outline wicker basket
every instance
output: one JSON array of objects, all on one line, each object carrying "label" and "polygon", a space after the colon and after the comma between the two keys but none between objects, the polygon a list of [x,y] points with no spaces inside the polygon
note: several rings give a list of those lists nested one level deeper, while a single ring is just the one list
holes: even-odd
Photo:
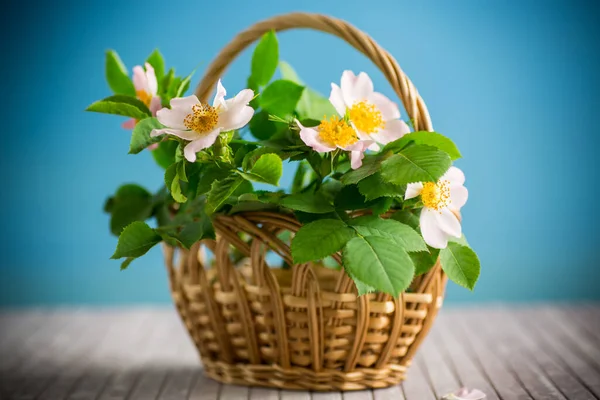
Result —
[{"label": "wicker basket", "polygon": [[[302,226],[292,215],[272,212],[250,212],[231,216],[219,215],[214,222],[218,240],[205,240],[188,250],[165,247],[165,259],[168,269],[173,297],[182,319],[200,353],[206,374],[220,382],[257,386],[324,391],[388,387],[404,380],[407,366],[430,328],[443,299],[446,278],[438,264],[426,274],[415,278],[409,290],[396,299],[386,294],[374,294],[358,297],[353,281],[343,272],[310,263],[293,265],[289,247],[289,235],[281,235],[285,231],[295,232]],[[416,90],[392,57],[368,36],[345,22],[322,15],[295,13],[264,20],[241,33],[225,47],[212,64],[195,92],[201,100],[206,100],[218,78],[239,52],[271,29],[310,28],[330,33],[342,38],[367,56],[381,69],[400,98],[413,121],[416,129],[431,130],[431,123],[425,106]],[[270,268],[267,264],[268,253],[275,253],[292,267],[288,269]],[[202,256],[201,246],[215,254],[209,266]]]}]

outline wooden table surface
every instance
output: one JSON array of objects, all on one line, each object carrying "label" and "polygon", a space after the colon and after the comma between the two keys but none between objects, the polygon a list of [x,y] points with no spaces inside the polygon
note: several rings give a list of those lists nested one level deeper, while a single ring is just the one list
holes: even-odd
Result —
[{"label": "wooden table surface", "polygon": [[387,389],[340,393],[317,393],[251,388],[219,384],[203,376],[196,352],[173,308],[83,309],[36,309],[0,312],[0,399],[13,399],[186,400],[217,399],[346,400],[357,399],[434,400],[464,385],[485,391],[488,399],[558,399],[579,400],[600,398],[600,305],[536,306],[524,307],[490,306],[483,308],[444,308],[425,342],[419,351],[403,385]]}]

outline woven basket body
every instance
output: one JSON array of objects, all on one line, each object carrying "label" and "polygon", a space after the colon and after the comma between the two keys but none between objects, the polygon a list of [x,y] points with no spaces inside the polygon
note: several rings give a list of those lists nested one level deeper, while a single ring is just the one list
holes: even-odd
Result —
[{"label": "woven basket body", "polygon": [[[289,240],[301,225],[292,215],[272,212],[249,212],[232,216],[218,215],[214,221],[217,239],[196,243],[189,251],[165,247],[165,261],[168,268],[173,297],[182,319],[200,353],[206,373],[217,381],[246,385],[325,391],[388,387],[404,380],[407,366],[430,327],[442,302],[446,279],[438,263],[427,274],[416,277],[408,291],[395,299],[385,294],[372,294],[358,297],[353,281],[342,271],[310,263],[293,265]],[[293,13],[261,22],[238,35],[219,55],[211,65],[196,91],[200,100],[206,100],[218,78],[238,53],[270,29],[311,28],[337,35],[368,56],[382,71],[402,101],[417,130],[431,130],[431,123],[425,106],[414,87],[390,55],[365,34],[343,21],[320,15]],[[291,268],[271,268],[275,255]],[[215,255],[207,263],[204,249]],[[337,254],[334,258],[340,264],[340,258]]]}]

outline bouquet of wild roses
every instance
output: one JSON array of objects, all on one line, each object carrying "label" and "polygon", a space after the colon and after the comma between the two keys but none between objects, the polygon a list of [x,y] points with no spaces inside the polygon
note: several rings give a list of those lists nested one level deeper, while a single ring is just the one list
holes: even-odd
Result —
[{"label": "bouquet of wild roses", "polygon": [[[216,214],[229,214],[268,209],[292,214],[304,225],[292,238],[291,250],[295,264],[323,260],[338,252],[342,253],[343,267],[356,283],[359,294],[378,291],[396,296],[407,288],[415,276],[428,272],[438,259],[447,275],[458,284],[472,289],[479,275],[479,260],[462,235],[459,210],[466,203],[468,195],[463,172],[451,163],[461,156],[454,142],[439,133],[413,130],[401,119],[398,105],[376,90],[367,73],[343,72],[340,84],[332,83],[329,100],[306,86],[288,64],[278,59],[278,43],[274,31],[264,35],[254,51],[248,87],[231,97],[219,80],[213,101],[209,103],[193,95],[185,96],[192,76],[178,77],[172,68],[167,72],[160,52],[154,51],[143,66],[134,67],[132,80],[115,52],[108,51],[106,61],[106,78],[115,95],[91,104],[87,110],[130,117],[123,125],[132,131],[129,153],[136,154],[148,149],[158,164],[165,169],[163,189],[154,194],[135,184],[122,185],[107,202],[104,210],[111,215],[111,231],[120,237],[113,259],[124,258],[122,268],[160,242],[188,248],[197,241],[215,236],[211,218]],[[285,162],[296,169],[291,186],[285,190],[278,187]],[[278,67],[282,78],[272,80]],[[154,228],[144,222],[154,218]]]}]

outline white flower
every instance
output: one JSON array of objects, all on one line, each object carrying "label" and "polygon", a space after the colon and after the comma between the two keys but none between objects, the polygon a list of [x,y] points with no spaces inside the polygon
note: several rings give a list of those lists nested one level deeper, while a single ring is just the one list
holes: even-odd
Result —
[{"label": "white flower", "polygon": [[463,387],[452,393],[445,395],[441,400],[484,400],[486,397],[485,393],[477,389],[470,389]]},{"label": "white flower", "polygon": [[[141,66],[135,66],[133,69],[133,82],[136,93],[136,97],[146,105],[154,116],[156,116],[157,111],[161,109],[161,99],[157,94],[158,86],[155,71],[149,63],[145,63],[145,69]],[[123,123],[123,128],[128,129],[133,129],[138,121],[134,119],[130,119]]]},{"label": "white flower", "polygon": [[191,162],[195,162],[197,152],[211,146],[216,140],[220,133],[241,128],[247,124],[254,114],[254,110],[248,104],[254,96],[254,92],[248,88],[239,92],[234,98],[225,100],[226,91],[219,79],[213,105],[201,103],[195,95],[182,98],[175,98],[170,101],[171,109],[163,108],[157,114],[157,120],[167,128],[153,130],[150,136],[154,137],[164,134],[172,135],[191,142],[184,149],[184,157]]},{"label": "white flower", "polygon": [[[373,84],[370,78],[366,73],[362,72],[355,76],[353,72],[348,70],[343,72],[340,87],[333,83],[331,85],[332,89],[329,99],[341,116],[348,116],[351,123],[357,130],[359,138],[364,140],[369,139],[382,144],[386,144],[400,138],[411,131],[405,122],[400,119],[400,112],[396,104],[382,94],[374,91]],[[378,150],[379,146],[373,143],[369,149]]]},{"label": "white flower", "polygon": [[429,246],[440,249],[447,247],[448,239],[452,237],[460,238],[462,234],[461,224],[456,214],[466,202],[468,197],[468,190],[463,186],[465,179],[464,173],[456,167],[452,166],[440,179],[437,183],[429,182],[408,184],[404,199],[414,198],[420,195],[424,205],[420,217],[420,226],[422,235],[425,241]]},{"label": "white flower", "polygon": [[360,140],[357,135],[356,131],[342,119],[335,116],[329,120],[325,119],[316,127],[304,127],[297,119],[296,122],[300,129],[300,136],[303,142],[317,152],[331,152],[338,148],[350,152],[351,168],[356,169],[361,166],[365,150],[375,142],[368,140]]}]

